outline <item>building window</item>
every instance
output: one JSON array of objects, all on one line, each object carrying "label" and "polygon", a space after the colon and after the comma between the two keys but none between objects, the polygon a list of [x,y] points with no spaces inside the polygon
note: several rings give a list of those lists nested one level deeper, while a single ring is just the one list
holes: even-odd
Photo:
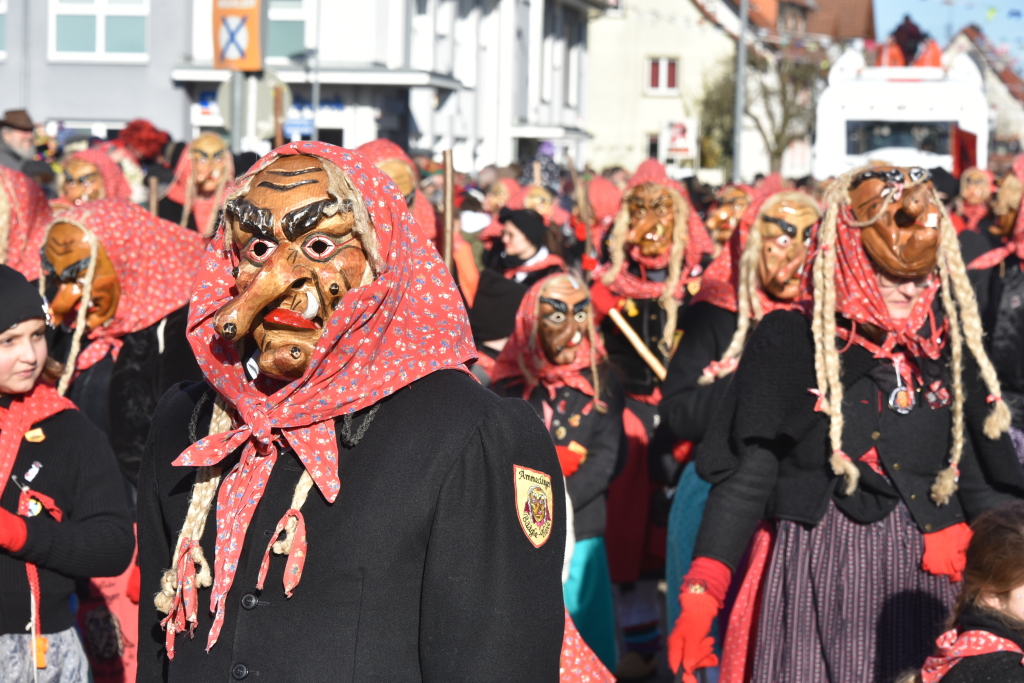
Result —
[{"label": "building window", "polygon": [[648,158],[657,159],[659,155],[659,146],[660,136],[657,134],[650,134],[648,137]]},{"label": "building window", "polygon": [[678,62],[677,58],[656,57],[647,59],[647,68],[646,91],[651,94],[674,94],[678,92],[677,77]]},{"label": "building window", "polygon": [[0,0],[0,61],[6,57],[6,20],[7,16],[8,0]]},{"label": "building window", "polygon": [[150,0],[49,0],[48,59],[55,61],[87,61],[139,63],[148,60],[148,21],[150,10]]},{"label": "building window", "polygon": [[304,0],[270,0],[268,12],[268,18],[267,43],[265,53],[266,57],[273,58],[279,58],[275,61],[283,62],[292,56],[303,54],[306,48],[305,38],[306,16],[307,9]]}]

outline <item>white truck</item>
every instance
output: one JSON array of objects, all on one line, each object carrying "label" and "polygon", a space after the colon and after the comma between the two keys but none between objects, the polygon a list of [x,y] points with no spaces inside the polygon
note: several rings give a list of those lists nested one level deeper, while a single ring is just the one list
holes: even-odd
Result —
[{"label": "white truck", "polygon": [[900,166],[941,167],[958,176],[963,169],[972,166],[987,168],[989,140],[989,108],[985,97],[982,74],[967,54],[956,54],[944,67],[867,67],[862,50],[849,48],[832,66],[826,87],[820,95],[817,107],[813,165],[813,177],[824,179],[866,164],[871,160],[881,160]]}]

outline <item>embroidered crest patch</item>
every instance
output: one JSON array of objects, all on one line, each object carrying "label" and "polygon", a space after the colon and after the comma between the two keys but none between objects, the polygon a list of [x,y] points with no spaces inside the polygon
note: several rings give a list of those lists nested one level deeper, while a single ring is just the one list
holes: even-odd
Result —
[{"label": "embroidered crest patch", "polygon": [[538,549],[549,539],[553,525],[553,507],[551,475],[514,464],[514,478],[516,510],[521,526],[528,540]]}]

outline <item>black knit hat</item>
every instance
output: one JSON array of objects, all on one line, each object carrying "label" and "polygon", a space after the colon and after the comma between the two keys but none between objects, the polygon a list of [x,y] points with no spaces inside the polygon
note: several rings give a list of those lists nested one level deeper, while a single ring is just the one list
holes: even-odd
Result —
[{"label": "black knit hat", "polygon": [[503,223],[511,221],[515,227],[519,229],[534,246],[539,247],[543,246],[546,229],[541,215],[532,209],[512,210],[503,207],[499,214],[499,221]]},{"label": "black knit hat", "polygon": [[516,315],[519,305],[527,290],[524,286],[513,281],[490,269],[485,269],[481,274],[473,307],[469,313],[470,324],[476,342],[499,340],[510,336],[514,328]]},{"label": "black knit hat", "polygon": [[0,307],[0,333],[1,333],[20,323],[30,319],[38,318],[47,319],[47,311],[42,298],[35,287],[31,285],[21,273],[5,265],[0,265],[0,299],[3,303]]}]

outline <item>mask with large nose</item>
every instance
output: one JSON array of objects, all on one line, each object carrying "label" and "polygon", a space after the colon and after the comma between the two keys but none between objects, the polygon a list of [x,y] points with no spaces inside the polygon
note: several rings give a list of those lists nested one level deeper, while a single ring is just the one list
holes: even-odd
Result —
[{"label": "mask with large nose", "polygon": [[738,225],[751,200],[749,195],[739,187],[732,186],[723,189],[719,195],[719,205],[707,218],[706,225],[714,241],[721,245],[727,243]]},{"label": "mask with large nose", "polygon": [[635,188],[628,197],[629,218],[630,222],[627,243],[638,247],[641,254],[646,257],[659,257],[670,247],[675,225],[675,201],[670,191],[665,187],[652,183],[646,183]]},{"label": "mask with large nose", "polygon": [[356,230],[355,203],[360,201],[353,191],[348,197],[338,178],[324,167],[331,163],[312,156],[294,155],[278,158],[251,179],[248,191],[229,200],[225,207],[230,235],[238,252],[239,263],[235,286],[239,294],[214,315],[214,326],[219,335],[229,340],[243,340],[248,334],[258,354],[256,362],[262,374],[289,381],[303,376],[329,317],[347,290],[373,281],[365,249]]},{"label": "mask with large nose", "polygon": [[872,220],[870,224],[862,228],[861,237],[866,252],[880,269],[891,275],[902,278],[916,278],[932,272],[936,266],[938,253],[940,209],[932,202],[931,184],[926,170],[917,168],[877,167],[860,174],[854,179],[848,192],[851,209],[856,220],[860,222]]},{"label": "mask with large nose", "polygon": [[758,231],[761,242],[761,251],[758,262],[758,275],[763,289],[776,300],[787,301],[794,299],[799,294],[801,276],[813,227],[817,224],[820,214],[813,200],[809,196],[786,192],[769,199],[759,213],[754,229]]},{"label": "mask with large nose", "polygon": [[590,301],[588,291],[574,276],[566,275],[550,281],[540,294],[538,305],[539,320],[537,332],[541,347],[547,360],[553,364],[562,365],[573,363],[581,343],[588,333],[588,321],[590,310]]}]

